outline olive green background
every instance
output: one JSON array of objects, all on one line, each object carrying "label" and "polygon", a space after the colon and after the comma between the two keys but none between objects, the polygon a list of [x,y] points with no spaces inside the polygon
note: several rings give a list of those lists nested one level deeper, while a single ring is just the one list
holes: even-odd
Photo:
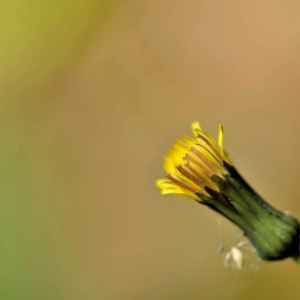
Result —
[{"label": "olive green background", "polygon": [[241,271],[226,269],[223,264],[224,256],[218,253],[218,246],[223,241],[228,246],[233,245],[239,234],[238,230],[214,213],[182,197],[160,196],[153,182],[163,175],[162,164],[163,156],[175,139],[188,131],[191,121],[198,120],[208,131],[215,131],[218,121],[225,125],[225,145],[237,167],[253,186],[273,204],[300,217],[300,117],[300,4],[296,1],[224,1],[130,0],[126,1],[74,0],[13,0],[0,4],[0,190],[1,198],[0,221],[0,299],[128,300],[178,299],[297,299],[300,292],[300,266],[288,260],[274,263],[257,262],[254,255],[248,257],[248,266]]}]

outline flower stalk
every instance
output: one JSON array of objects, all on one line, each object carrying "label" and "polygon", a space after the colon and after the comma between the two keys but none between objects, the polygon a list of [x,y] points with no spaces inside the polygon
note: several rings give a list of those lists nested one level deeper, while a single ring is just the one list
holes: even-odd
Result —
[{"label": "flower stalk", "polygon": [[202,129],[199,124],[195,121],[192,125],[193,136],[179,139],[166,156],[164,167],[167,174],[165,178],[157,181],[157,185],[163,194],[180,194],[187,196],[219,213],[239,227],[255,248],[257,253],[262,259],[267,261],[278,260],[290,257],[300,261],[299,247],[300,243],[300,229],[298,220],[294,217],[273,207],[260,196],[243,178],[234,166],[223,146],[224,139],[223,126],[219,125],[217,141]]}]

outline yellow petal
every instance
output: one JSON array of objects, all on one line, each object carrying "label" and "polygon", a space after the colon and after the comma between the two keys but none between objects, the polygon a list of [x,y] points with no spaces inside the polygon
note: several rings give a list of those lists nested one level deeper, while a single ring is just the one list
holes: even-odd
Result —
[{"label": "yellow petal", "polygon": [[193,123],[192,121],[191,128],[193,133],[196,138],[200,132],[201,134],[202,130],[202,129],[199,122],[195,121]]},{"label": "yellow petal", "polygon": [[168,179],[160,179],[156,181],[157,188],[158,187],[160,190],[162,195],[173,194],[179,194],[191,197],[196,200],[199,200],[196,194],[188,190],[187,190]]},{"label": "yellow petal", "polygon": [[218,144],[220,148],[220,151],[223,158],[224,156],[224,133],[223,126],[224,125],[220,124],[218,126]]}]

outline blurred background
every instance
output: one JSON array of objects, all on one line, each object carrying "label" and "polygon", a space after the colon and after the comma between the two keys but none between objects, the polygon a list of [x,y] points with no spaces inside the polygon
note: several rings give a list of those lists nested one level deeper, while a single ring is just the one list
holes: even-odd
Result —
[{"label": "blurred background", "polygon": [[163,156],[177,137],[189,132],[190,121],[197,120],[210,132],[215,131],[218,122],[224,123],[226,148],[240,171],[255,188],[275,206],[300,217],[299,177],[300,173],[300,122],[299,118],[300,100],[300,4],[296,1],[261,1],[93,0],[13,0],[1,3],[0,16],[0,155],[1,227],[0,252],[0,299],[88,300],[217,299],[296,299],[300,291],[299,280],[300,266],[289,260],[273,263],[258,263],[254,256],[248,259],[256,266],[237,271],[224,268],[223,257],[217,252],[220,242],[232,246],[240,234],[236,228],[209,210],[181,197],[161,196],[153,182],[164,175],[162,167]]}]

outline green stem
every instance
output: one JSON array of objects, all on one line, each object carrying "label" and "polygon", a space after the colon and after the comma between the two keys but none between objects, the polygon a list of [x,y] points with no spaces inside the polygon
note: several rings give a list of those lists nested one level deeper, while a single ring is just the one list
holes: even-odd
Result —
[{"label": "green stem", "polygon": [[216,176],[212,178],[219,187],[219,193],[208,189],[210,197],[202,197],[203,203],[212,208],[227,218],[241,229],[256,249],[259,256],[265,260],[277,260],[292,257],[300,264],[299,243],[300,245],[299,235],[300,229],[298,220],[292,216],[278,210],[265,201],[241,176],[234,167],[230,165],[225,165],[228,172],[224,179]]}]

